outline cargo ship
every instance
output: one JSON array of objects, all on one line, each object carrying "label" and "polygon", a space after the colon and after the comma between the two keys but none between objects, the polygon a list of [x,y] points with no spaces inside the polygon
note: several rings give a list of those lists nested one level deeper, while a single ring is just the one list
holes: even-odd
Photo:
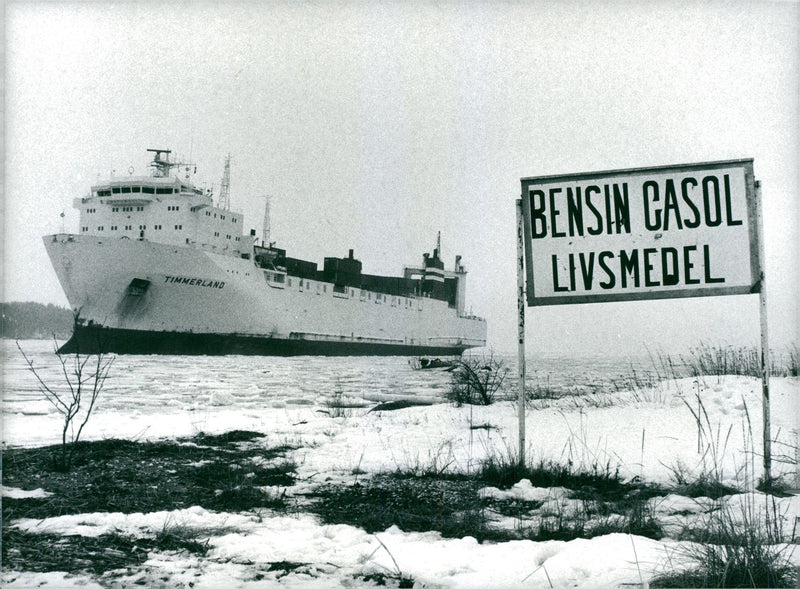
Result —
[{"label": "cargo ship", "polygon": [[170,149],[151,149],[151,175],[115,177],[93,186],[88,194],[72,202],[79,211],[80,229],[74,234],[63,232],[43,237],[45,248],[75,316],[73,335],[60,349],[59,353],[197,354],[312,355],[455,355],[486,344],[486,320],[465,312],[466,272],[459,255],[450,271],[442,263],[439,238],[433,252],[424,254],[420,266],[406,266],[400,276],[365,274],[352,249],[344,257],[325,257],[321,268],[314,262],[293,257],[270,241],[266,228],[259,240],[254,230],[245,233],[243,215],[230,209],[230,156],[226,161],[219,196],[190,182],[192,165],[173,160]]}]

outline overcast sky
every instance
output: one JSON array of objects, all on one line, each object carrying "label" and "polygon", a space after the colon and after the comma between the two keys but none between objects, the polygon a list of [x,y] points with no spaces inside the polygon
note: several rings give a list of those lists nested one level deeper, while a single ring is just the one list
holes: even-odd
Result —
[{"label": "overcast sky", "polygon": [[[448,2],[18,3],[6,4],[5,214],[3,298],[67,304],[41,243],[42,235],[60,230],[63,209],[67,230],[77,231],[77,215],[70,204],[101,176],[146,173],[148,148],[169,148],[198,164],[198,181],[219,187],[225,154],[232,153],[231,204],[246,215],[246,226],[260,229],[265,195],[272,196],[272,237],[291,255],[316,261],[354,249],[368,273],[395,274],[433,248],[439,229],[447,267],[459,253],[469,271],[467,304],[488,320],[490,344],[499,351],[516,349],[515,205],[522,177],[753,157],[763,188],[766,262],[771,342],[775,348],[798,342],[798,239],[800,11],[796,2],[534,2]],[[653,350],[684,351],[701,341],[734,345],[758,343],[759,328],[757,295],[528,308],[528,347],[533,353],[583,354]]]}]

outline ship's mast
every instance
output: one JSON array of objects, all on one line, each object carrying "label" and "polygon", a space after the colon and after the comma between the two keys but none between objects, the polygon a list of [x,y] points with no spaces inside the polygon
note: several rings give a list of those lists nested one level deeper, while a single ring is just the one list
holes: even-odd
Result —
[{"label": "ship's mast", "polygon": [[271,237],[270,230],[270,204],[271,196],[265,196],[266,201],[265,206],[264,219],[263,223],[262,238],[263,243],[265,247],[271,247],[270,237]]},{"label": "ship's mast", "polygon": [[230,164],[231,156],[228,154],[225,161],[224,171],[221,183],[221,188],[218,206],[225,210],[230,210]]}]

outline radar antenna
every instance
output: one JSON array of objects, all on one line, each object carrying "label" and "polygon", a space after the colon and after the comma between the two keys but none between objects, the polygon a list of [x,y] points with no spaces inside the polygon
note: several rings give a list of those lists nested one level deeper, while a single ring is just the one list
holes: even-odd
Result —
[{"label": "radar antenna", "polygon": [[230,163],[231,157],[229,153],[225,160],[224,172],[222,178],[218,206],[225,210],[230,210]]},{"label": "radar antenna", "polygon": [[153,160],[150,165],[153,169],[152,175],[155,177],[166,178],[170,176],[170,169],[184,165],[187,166],[191,166],[192,164],[181,162],[174,162],[170,161],[171,150],[159,149],[147,149],[146,151],[155,153]]}]

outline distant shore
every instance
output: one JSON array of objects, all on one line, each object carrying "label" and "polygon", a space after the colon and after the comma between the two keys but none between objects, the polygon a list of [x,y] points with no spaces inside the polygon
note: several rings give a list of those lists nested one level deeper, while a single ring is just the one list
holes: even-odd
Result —
[{"label": "distant shore", "polygon": [[33,302],[8,302],[0,304],[0,339],[50,339],[54,336],[58,339],[67,339],[72,332],[73,320],[72,310],[52,304],[44,304]]}]

